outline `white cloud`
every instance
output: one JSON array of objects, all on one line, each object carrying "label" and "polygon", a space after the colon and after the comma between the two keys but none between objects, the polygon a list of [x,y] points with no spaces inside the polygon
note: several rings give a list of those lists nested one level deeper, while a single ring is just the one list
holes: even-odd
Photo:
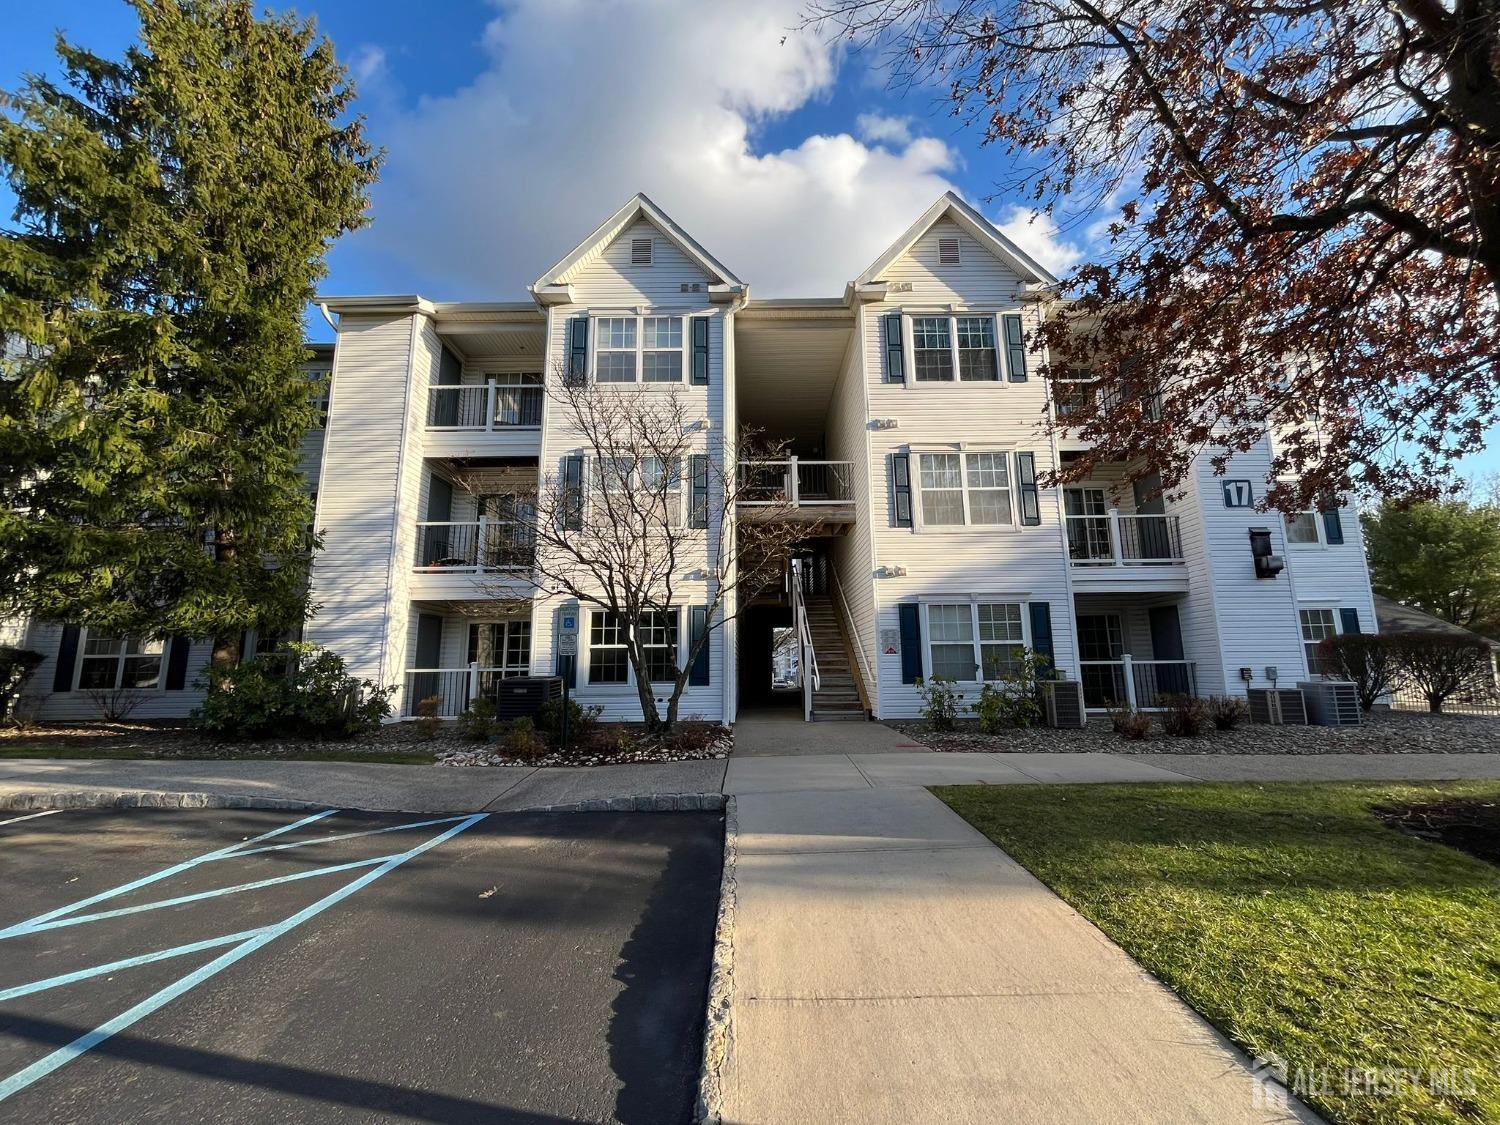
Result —
[{"label": "white cloud", "polygon": [[1086,251],[1081,246],[1064,238],[1055,220],[1050,216],[1036,212],[1025,206],[1011,206],[1005,216],[996,223],[1000,230],[1038,262],[1059,277],[1083,260]]},{"label": "white cloud", "polygon": [[357,86],[362,92],[372,84],[384,78],[387,70],[387,54],[381,46],[370,44],[363,44],[355,49],[349,60],[348,66]]},{"label": "white cloud", "polygon": [[874,113],[862,113],[856,117],[856,131],[863,140],[870,143],[904,145],[910,143],[912,136],[912,118],[905,116],[891,116]]},{"label": "white cloud", "polygon": [[704,5],[687,0],[648,4],[570,0],[506,0],[483,36],[490,64],[473,83],[450,96],[424,99],[375,133],[389,157],[374,199],[374,224],[347,243],[388,284],[442,298],[512,298],[638,189],[644,191],[761,295],[835,295],[945,189],[956,155],[943,141],[896,130],[896,118],[861,118],[862,140],[844,133],[811,135],[777,151],[762,150],[755,138],[769,119],[792,112],[827,93],[836,78],[837,47],[789,30],[798,20],[802,2]]}]

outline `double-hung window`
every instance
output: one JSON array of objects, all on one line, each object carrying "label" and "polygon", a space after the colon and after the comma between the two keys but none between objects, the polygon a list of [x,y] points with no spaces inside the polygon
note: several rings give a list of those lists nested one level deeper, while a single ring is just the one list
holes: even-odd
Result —
[{"label": "double-hung window", "polygon": [[1285,515],[1285,530],[1287,542],[1291,544],[1316,544],[1320,542],[1318,526],[1318,515],[1310,510]]},{"label": "double-hung window", "polygon": [[918,453],[921,519],[924,527],[959,526],[1010,526],[1014,523],[1007,453],[1001,452],[977,452],[973,453]]},{"label": "double-hung window", "polygon": [[974,600],[926,605],[927,620],[928,670],[931,677],[963,682],[999,679],[1011,673],[1018,665],[1025,648],[1025,636],[1021,603]]},{"label": "double-hung window", "polygon": [[135,637],[113,637],[90,634],[86,638],[77,687],[81,690],[150,689],[159,687],[164,641]]},{"label": "double-hung window", "polygon": [[1337,634],[1336,615],[1332,608],[1317,608],[1299,610],[1301,631],[1309,674],[1315,676],[1323,674],[1323,664],[1319,650],[1322,641]]},{"label": "double-hung window", "polygon": [[603,317],[596,320],[596,380],[601,383],[635,382],[637,375],[637,320],[633,317]]},{"label": "double-hung window", "polygon": [[681,523],[681,490],[680,467],[675,460],[667,465],[660,456],[622,454],[601,459],[598,484],[602,490],[619,498],[610,503],[617,518],[632,510],[627,495],[634,493],[635,508],[645,513],[654,502],[667,526],[676,527]]},{"label": "double-hung window", "polygon": [[913,370],[916,381],[935,382],[969,381],[999,381],[999,369],[995,320],[992,315],[916,316],[912,318]]},{"label": "double-hung window", "polygon": [[595,379],[601,383],[682,383],[684,367],[684,319],[680,316],[604,316],[595,319]]},{"label": "double-hung window", "polygon": [[[607,611],[596,611],[591,615],[589,638],[589,683],[594,684],[628,684],[631,678],[627,647],[629,634],[624,615]],[[644,653],[648,674],[652,682],[671,682],[677,676],[678,614],[675,610],[644,612],[636,625],[637,635]]]}]

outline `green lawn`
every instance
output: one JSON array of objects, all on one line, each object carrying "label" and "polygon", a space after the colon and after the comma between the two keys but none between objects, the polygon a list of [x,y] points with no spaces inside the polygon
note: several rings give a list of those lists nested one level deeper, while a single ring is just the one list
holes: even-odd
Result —
[{"label": "green lawn", "polygon": [[367,762],[385,764],[432,764],[436,757],[431,751],[411,750],[386,752],[366,750],[330,748],[292,754],[258,752],[252,744],[233,753],[198,752],[163,754],[140,746],[103,745],[97,746],[60,744],[43,736],[34,740],[24,738],[10,739],[0,744],[0,759],[40,758],[114,760],[251,760]]},{"label": "green lawn", "polygon": [[[1369,810],[1372,805],[1436,799],[1443,794],[1500,797],[1500,782],[1452,784],[1224,784],[1180,786],[944,787],[936,794],[1034,873],[1252,1055],[1274,1053],[1305,1073],[1327,1073],[1329,1089],[1306,1099],[1333,1122],[1500,1122],[1500,868],[1448,847],[1416,839],[1385,826]],[[1437,1093],[1399,1081],[1393,1095],[1348,1097],[1341,1089],[1346,1068],[1390,1067],[1436,1074]]]}]

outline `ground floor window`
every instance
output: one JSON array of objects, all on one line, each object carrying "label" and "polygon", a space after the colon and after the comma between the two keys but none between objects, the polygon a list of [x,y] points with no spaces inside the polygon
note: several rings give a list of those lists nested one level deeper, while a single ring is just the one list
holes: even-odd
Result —
[{"label": "ground floor window", "polygon": [[1323,663],[1319,650],[1322,641],[1337,634],[1336,618],[1335,611],[1330,608],[1300,610],[1300,624],[1309,675],[1323,675]]},{"label": "ground floor window", "polygon": [[972,601],[927,604],[928,670],[932,677],[964,682],[1001,679],[1017,667],[1026,646],[1021,603]]},{"label": "ground floor window", "polygon": [[78,684],[79,690],[150,689],[159,687],[164,641],[134,637],[116,637],[90,634],[86,637]]},{"label": "ground floor window", "polygon": [[[594,684],[624,684],[630,681],[626,626],[624,615],[602,610],[591,615],[589,638],[589,683]],[[678,610],[645,612],[641,615],[636,627],[651,682],[667,683],[675,680],[678,672]]]},{"label": "ground floor window", "polygon": [[502,679],[530,675],[531,622],[523,619],[503,622],[476,623],[469,625],[468,662],[486,670],[498,670]]}]

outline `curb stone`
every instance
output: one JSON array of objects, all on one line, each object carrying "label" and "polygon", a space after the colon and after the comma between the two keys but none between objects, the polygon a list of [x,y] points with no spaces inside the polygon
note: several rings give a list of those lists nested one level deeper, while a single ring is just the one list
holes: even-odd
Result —
[{"label": "curb stone", "polygon": [[724,833],[724,852],[719,906],[708,991],[701,1067],[694,1119],[696,1125],[721,1125],[723,1101],[722,1071],[731,1047],[731,1000],[733,977],[733,942],[737,895],[737,862],[739,829],[736,799],[725,795],[722,806],[725,814]]},{"label": "curb stone", "polygon": [[651,794],[592,799],[569,803],[529,806],[521,808],[497,810],[507,812],[554,812],[561,813],[592,812],[647,812],[718,811],[724,809],[728,798],[721,792],[703,793]]},{"label": "curb stone", "polygon": [[17,811],[100,808],[209,809],[248,809],[303,810],[327,807],[326,803],[315,803],[291,799],[232,794],[213,794],[197,792],[164,792],[141,790],[92,790],[67,792],[24,792],[0,795],[0,810]]}]

